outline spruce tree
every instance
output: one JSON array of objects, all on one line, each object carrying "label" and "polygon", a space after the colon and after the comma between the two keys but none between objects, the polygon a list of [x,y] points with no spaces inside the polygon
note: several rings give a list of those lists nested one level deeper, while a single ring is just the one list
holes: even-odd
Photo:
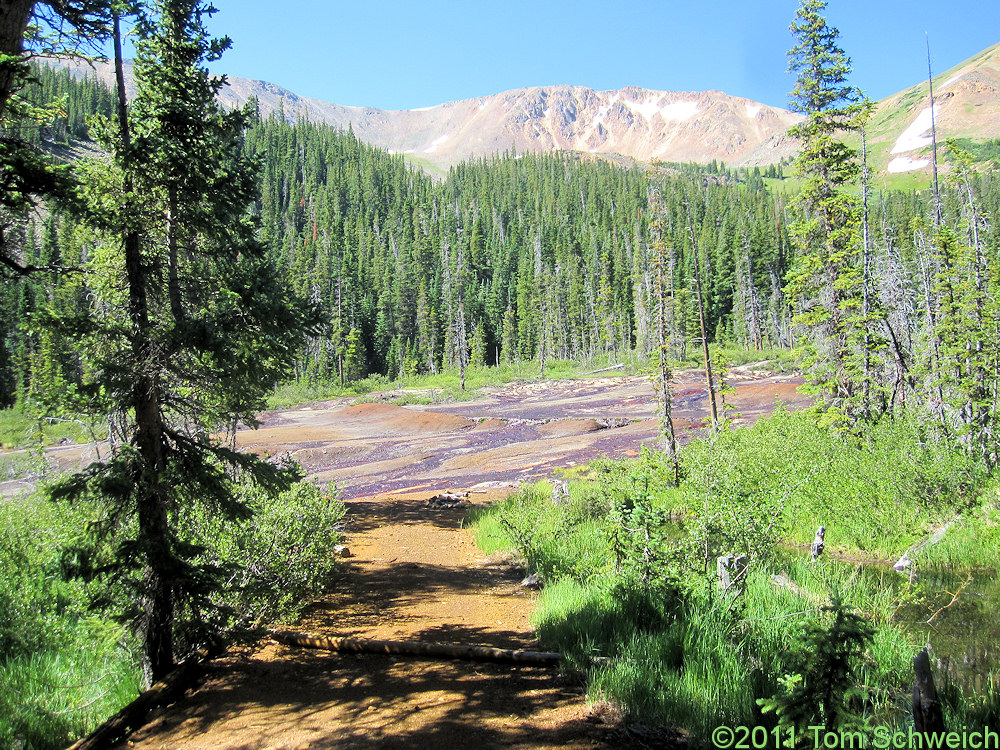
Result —
[{"label": "spruce tree", "polygon": [[81,166],[90,222],[103,233],[89,256],[92,302],[86,318],[68,326],[85,334],[83,345],[91,379],[85,383],[93,412],[115,414],[112,455],[57,485],[56,497],[88,495],[107,505],[105,533],[119,541],[113,568],[135,589],[133,617],[143,645],[144,664],[149,680],[160,679],[192,644],[174,640],[182,621],[204,623],[211,593],[219,583],[213,568],[193,562],[199,550],[179,533],[191,505],[204,502],[235,520],[247,514],[237,497],[240,482],[250,479],[273,491],[289,486],[296,472],[238,452],[215,436],[241,423],[252,424],[273,384],[289,369],[311,322],[306,308],[276,286],[250,211],[257,194],[251,164],[240,152],[246,112],[221,112],[214,97],[224,80],[210,76],[203,65],[223,52],[229,41],[208,38],[202,19],[211,10],[199,0],[159,0],[139,13],[135,100],[127,110],[121,90],[119,117],[98,128],[110,160]]},{"label": "spruce tree", "polygon": [[823,15],[826,0],[803,0],[791,28],[797,43],[789,52],[790,71],[798,74],[790,107],[807,118],[788,132],[801,143],[795,167],[806,182],[796,200],[805,217],[791,228],[799,253],[789,274],[787,290],[798,306],[794,322],[804,327],[808,334],[805,357],[813,383],[835,414],[857,411],[861,380],[857,348],[866,322],[860,313],[863,281],[861,263],[861,209],[858,199],[846,189],[861,174],[856,152],[838,138],[847,131],[858,130],[871,108],[859,90],[848,82],[851,71],[850,61],[838,44],[839,30],[828,25]]}]

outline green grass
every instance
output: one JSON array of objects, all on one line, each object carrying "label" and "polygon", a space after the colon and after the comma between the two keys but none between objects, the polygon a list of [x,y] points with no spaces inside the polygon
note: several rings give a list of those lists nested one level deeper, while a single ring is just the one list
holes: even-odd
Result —
[{"label": "green grass", "polygon": [[88,584],[62,576],[66,549],[78,542],[88,515],[83,508],[64,508],[36,496],[22,501],[0,503],[0,697],[0,747],[60,748],[90,730],[138,694],[140,678],[133,643],[122,626],[91,611]]},{"label": "green grass", "polygon": [[716,442],[695,441],[685,450],[688,495],[672,496],[674,511],[698,512],[706,491],[724,502],[738,501],[738,505],[725,505],[735,511],[757,507],[764,513],[778,513],[782,538],[791,543],[809,544],[818,525],[827,526],[826,546],[849,555],[894,560],[912,544],[952,517],[956,509],[971,503],[983,479],[972,460],[937,443],[916,420],[903,417],[882,423],[859,438],[817,425],[812,413],[779,411],[749,427],[724,433]]},{"label": "green grass", "polygon": [[[0,503],[0,747],[47,749],[63,748],[98,725],[139,694],[142,680],[136,639],[124,621],[139,582],[128,577],[140,571],[121,571],[111,580],[84,573],[114,559],[114,549],[129,533],[123,530],[102,545],[91,538],[87,529],[102,510],[83,500],[69,507],[36,495],[20,500]],[[291,616],[329,584],[338,561],[331,549],[338,540],[344,505],[312,483],[301,482],[276,497],[247,486],[242,498],[254,516],[237,524],[206,508],[189,508],[178,531],[184,540],[205,547],[193,563],[219,565],[227,577],[207,591],[197,616],[181,605],[176,610],[175,646],[180,650],[219,636],[225,639],[258,638],[257,626]]]},{"label": "green grass", "polygon": [[120,633],[103,622],[83,620],[63,630],[63,641],[30,654],[9,658],[0,665],[0,693],[14,698],[0,706],[0,746],[35,748],[39,750],[62,748],[89,732],[137,696],[141,689],[141,676],[133,654],[117,645]]},{"label": "green grass", "polygon": [[761,350],[747,349],[740,347],[720,347],[714,346],[710,349],[713,359],[721,353],[723,360],[728,368],[753,363],[760,363],[763,368],[794,369],[797,363],[797,358],[791,350],[783,349],[765,349]]},{"label": "green grass", "polygon": [[421,170],[431,177],[436,179],[443,180],[448,176],[448,171],[425,157],[420,157],[409,154],[403,154],[403,158],[405,163],[410,166]]},{"label": "green grass", "polygon": [[970,569],[996,571],[1000,569],[1000,483],[994,479],[979,498],[979,502],[967,508],[955,521],[938,543],[926,547],[918,553],[917,559],[919,566],[940,567],[962,570]]},{"label": "green grass", "polygon": [[[462,391],[460,372],[456,369],[447,369],[435,374],[404,375],[392,380],[380,375],[374,375],[345,385],[337,382],[308,380],[291,381],[278,385],[268,402],[268,407],[274,409],[291,407],[305,403],[344,397],[380,397],[387,391],[418,391],[412,394],[404,393],[392,401],[398,404],[422,404],[464,400],[478,396],[479,389],[504,385],[512,382],[538,380],[542,375],[539,360],[530,360],[513,363],[503,363],[498,366],[470,366],[466,372],[466,389]],[[588,361],[562,360],[547,360],[544,377],[553,380],[590,377],[595,371],[618,364],[625,364],[622,368],[598,374],[611,375],[637,374],[645,364],[644,360],[633,353],[627,353],[614,362],[610,355],[599,355]],[[692,360],[692,366],[697,366],[697,361]]]},{"label": "green grass", "polygon": [[[591,700],[612,700],[631,721],[686,728],[695,745],[705,745],[712,729],[720,724],[774,726],[774,714],[762,714],[758,702],[782,692],[778,679],[789,672],[808,624],[830,622],[827,606],[838,590],[846,606],[873,626],[874,634],[856,668],[867,714],[876,726],[906,727],[914,645],[896,621],[901,606],[919,593],[888,567],[860,566],[825,555],[813,563],[806,549],[776,546],[779,539],[808,543],[819,523],[827,526],[828,549],[890,560],[961,509],[962,519],[933,553],[939,559],[966,566],[991,555],[995,564],[1000,525],[998,484],[984,485],[982,476],[962,455],[936,444],[917,422],[903,417],[856,436],[817,426],[814,414],[779,412],[756,425],[692,444],[681,454],[685,477],[679,489],[666,486],[667,469],[658,454],[647,453],[631,461],[600,461],[573,475],[569,501],[553,504],[545,482],[474,513],[470,521],[483,550],[514,549],[546,582],[532,621],[545,648],[561,650],[573,667],[587,673]],[[1000,701],[994,688],[974,696],[949,686],[948,715],[973,727],[995,719]],[[749,546],[751,566],[739,600],[720,595],[714,576],[714,555]]]},{"label": "green grass", "polygon": [[[553,505],[541,484],[486,509],[478,509],[471,520],[478,541],[486,551],[515,547],[547,582],[532,620],[543,646],[561,651],[575,668],[588,672],[590,699],[611,701],[622,708],[630,721],[682,727],[692,732],[695,745],[703,744],[713,728],[721,724],[774,725],[773,717],[762,716],[756,699],[773,696],[787,667],[788,647],[806,620],[818,618],[833,586],[847,593],[847,603],[877,625],[876,635],[861,674],[865,683],[880,691],[878,705],[888,722],[901,720],[890,712],[891,699],[905,691],[912,646],[888,620],[896,604],[890,588],[857,574],[855,569],[827,559],[813,565],[803,553],[753,569],[743,597],[736,605],[718,595],[709,576],[706,583],[692,588],[673,578],[644,583],[628,571],[615,569],[607,516],[581,484],[573,484],[569,504]],[[774,586],[771,577],[779,572],[792,586]],[[691,579],[706,581],[696,573]]]},{"label": "green grass", "polygon": [[19,406],[9,408],[0,410],[0,448],[6,450],[53,445],[63,441],[74,442],[85,442],[95,439],[103,439],[106,435],[106,426],[82,420],[55,418],[42,418]]},{"label": "green grass", "polygon": [[10,480],[44,475],[48,469],[46,462],[36,451],[20,451],[0,454],[0,481]]}]

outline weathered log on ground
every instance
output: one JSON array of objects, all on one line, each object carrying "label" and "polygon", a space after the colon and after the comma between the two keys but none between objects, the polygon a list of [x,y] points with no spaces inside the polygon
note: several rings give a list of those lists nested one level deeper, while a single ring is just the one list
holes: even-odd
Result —
[{"label": "weathered log on ground", "polygon": [[440,493],[428,499],[426,503],[429,507],[440,508],[452,508],[469,504],[468,497],[469,493]]},{"label": "weathered log on ground", "polygon": [[621,369],[627,365],[624,363],[620,363],[611,366],[591,371],[584,374],[591,375]]},{"label": "weathered log on ground", "polygon": [[289,631],[274,630],[269,632],[275,641],[286,645],[344,652],[375,654],[386,654],[437,659],[457,659],[488,662],[520,664],[538,666],[556,666],[564,660],[560,653],[530,651],[477,646],[468,646],[416,641],[403,641],[381,640],[341,637],[324,637]]},{"label": "weathered log on ground", "polygon": [[955,523],[954,519],[935,531],[930,537],[919,540],[912,545],[897,561],[892,568],[898,572],[904,572],[912,566],[913,559],[927,548],[931,547],[939,543]]},{"label": "weathered log on ground", "polygon": [[74,743],[68,750],[101,750],[121,741],[145,722],[147,716],[154,709],[169,703],[188,688],[202,672],[214,654],[202,652],[185,661],[160,681],[156,683],[87,736]]}]

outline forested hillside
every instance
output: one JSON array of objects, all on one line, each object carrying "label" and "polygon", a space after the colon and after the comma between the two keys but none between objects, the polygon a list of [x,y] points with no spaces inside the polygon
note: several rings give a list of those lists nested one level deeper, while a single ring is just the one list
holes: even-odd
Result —
[{"label": "forested hillside", "polygon": [[[323,333],[310,339],[293,376],[352,380],[374,372],[392,376],[465,364],[482,364],[539,358],[582,358],[601,352],[652,351],[656,345],[655,259],[650,248],[650,194],[654,192],[667,255],[670,341],[679,358],[698,336],[698,314],[693,286],[695,257],[699,259],[705,294],[706,328],[711,339],[762,348],[791,345],[791,306],[784,289],[793,253],[787,227],[799,217],[780,190],[768,190],[760,172],[736,172],[717,166],[663,165],[646,172],[572,154],[509,157],[458,165],[440,182],[408,167],[401,158],[362,144],[349,132],[274,117],[252,121],[244,147],[260,160],[262,237],[279,271],[294,289],[322,308]],[[70,345],[52,331],[33,332],[28,322],[46,306],[62,312],[87,303],[86,276],[62,275],[57,285],[25,280],[5,284],[0,303],[0,401],[9,405],[21,395],[42,394],[85,377]],[[927,195],[894,193],[868,196],[870,244],[884,249],[876,263],[886,294],[907,293],[912,308],[921,298],[919,271],[929,272],[916,250],[913,220],[928,215]],[[52,147],[85,137],[88,114],[111,111],[111,95],[99,84],[40,68],[36,96],[40,102],[63,96],[65,113],[35,137]],[[23,228],[30,261],[45,265],[90,255],[94,239],[63,211],[42,209]],[[996,179],[971,173],[969,186],[986,216],[1000,200]],[[944,213],[957,215],[969,199],[956,191]],[[984,225],[982,242],[996,245],[996,232]]]},{"label": "forested hillside", "polygon": [[[909,192],[875,190],[867,167],[874,107],[852,83],[850,62],[823,16],[826,0],[803,0],[792,25],[796,161],[791,172],[660,163],[638,169],[582,153],[512,154],[455,166],[439,180],[345,131],[218,102],[224,82],[206,69],[231,43],[208,35],[208,0],[20,0],[0,40],[0,403],[0,424],[19,423],[16,432],[7,475],[38,493],[0,506],[0,694],[24,697],[0,703],[0,746],[60,747],[204,649],[217,650],[294,614],[330,584],[365,608],[375,599],[426,602],[446,590],[468,594],[471,566],[446,584],[431,544],[393,532],[384,543],[429,553],[418,562],[383,555],[334,579],[343,506],[337,485],[361,466],[340,459],[363,455],[367,478],[342,490],[372,509],[372,526],[413,525],[416,507],[435,528],[464,533],[418,493],[460,480],[475,488],[521,485],[522,490],[474,515],[482,539],[541,577],[537,637],[587,677],[592,696],[629,721],[690,732],[692,747],[724,729],[755,727],[792,746],[812,731],[944,728],[922,691],[909,709],[913,637],[896,626],[904,608],[934,606],[919,623],[996,620],[1000,408],[1000,192],[990,143],[933,142],[934,186]],[[413,374],[475,375],[549,376],[569,370],[569,358],[601,372],[608,361],[655,372],[654,379],[588,377],[582,382],[517,382],[478,400],[414,409]],[[69,49],[94,41],[114,48],[116,92],[29,63],[50,45],[27,33],[45,21],[71,27]],[[955,686],[941,688],[948,726],[978,729],[1000,722],[995,672],[965,699]],[[486,604],[490,628],[470,627],[463,614],[411,622],[414,634],[485,640],[517,633]],[[403,391],[400,404],[335,402],[331,409],[297,407],[315,391],[367,394]],[[67,422],[89,431],[89,445],[54,446],[41,426]],[[793,372],[725,371],[733,356],[792,364]],[[334,599],[323,599],[324,629],[356,622]],[[136,43],[132,90],[125,85],[122,21]],[[371,608],[378,632],[390,632],[399,609]],[[275,386],[283,383],[297,408],[274,414]],[[975,670],[997,639],[990,634],[964,663]],[[297,659],[289,672],[309,692],[312,678]],[[417,679],[405,691],[425,708],[427,692]],[[968,577],[945,584],[935,578],[942,566]],[[556,492],[522,485],[531,479],[555,479]],[[265,696],[268,711],[300,716]],[[369,523],[355,505],[351,533]],[[775,403],[793,393],[798,411]]]}]

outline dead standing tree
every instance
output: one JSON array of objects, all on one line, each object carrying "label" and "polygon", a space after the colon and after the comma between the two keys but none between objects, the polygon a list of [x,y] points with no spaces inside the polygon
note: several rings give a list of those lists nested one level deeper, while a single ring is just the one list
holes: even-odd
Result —
[{"label": "dead standing tree", "polygon": [[653,257],[653,288],[656,313],[655,329],[657,348],[657,362],[658,366],[656,378],[657,393],[661,407],[660,419],[665,452],[674,469],[674,483],[678,484],[679,472],[676,435],[672,417],[672,394],[671,385],[672,375],[669,356],[671,333],[674,327],[674,308],[672,270],[673,266],[673,248],[665,236],[662,206],[657,188],[651,185],[649,192],[649,203],[652,216],[650,224],[650,246]]}]

